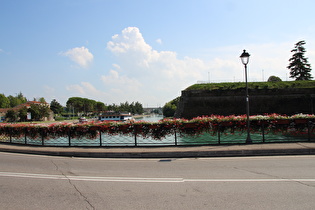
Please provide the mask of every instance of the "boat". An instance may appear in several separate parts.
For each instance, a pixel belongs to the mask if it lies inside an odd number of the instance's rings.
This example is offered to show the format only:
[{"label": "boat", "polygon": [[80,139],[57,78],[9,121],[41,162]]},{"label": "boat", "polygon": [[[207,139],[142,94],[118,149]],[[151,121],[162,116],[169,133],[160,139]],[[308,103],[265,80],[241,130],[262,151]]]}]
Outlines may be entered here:
[{"label": "boat", "polygon": [[128,121],[133,120],[133,118],[131,114],[132,113],[127,113],[113,112],[109,111],[111,112],[102,113],[104,114],[99,115],[99,121]]}]

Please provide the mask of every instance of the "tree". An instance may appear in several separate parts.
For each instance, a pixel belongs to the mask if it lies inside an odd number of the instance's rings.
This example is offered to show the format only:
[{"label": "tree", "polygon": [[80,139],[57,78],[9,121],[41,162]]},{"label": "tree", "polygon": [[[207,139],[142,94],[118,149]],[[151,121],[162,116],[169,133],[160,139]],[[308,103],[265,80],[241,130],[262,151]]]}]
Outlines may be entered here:
[{"label": "tree", "polygon": [[310,80],[313,78],[310,73],[311,71],[311,66],[308,62],[308,58],[305,58],[304,55],[306,51],[303,45],[305,44],[305,41],[300,41],[296,43],[294,49],[290,51],[293,53],[292,58],[289,59],[290,64],[289,64],[287,68],[290,70],[290,78],[294,78],[297,80]]},{"label": "tree", "polygon": [[163,107],[163,115],[166,117],[173,117],[175,113],[177,107],[175,106],[177,105],[172,104],[170,102],[166,103]]},{"label": "tree", "polygon": [[50,108],[54,113],[55,114],[60,114],[63,110],[63,109],[62,105],[58,102],[57,101],[56,99],[53,99],[50,104]]},{"label": "tree", "polygon": [[176,98],[171,101],[167,103],[163,106],[163,115],[166,117],[173,117],[176,111],[178,102],[179,102],[180,98],[181,97],[178,97]]},{"label": "tree", "polygon": [[21,119],[19,120],[23,122],[27,121],[27,111],[28,111],[26,107],[21,108],[18,112],[18,117]]},{"label": "tree", "polygon": [[96,111],[101,112],[101,111],[105,111],[106,109],[106,107],[104,103],[102,102],[96,102],[95,107]]},{"label": "tree", "polygon": [[71,97],[71,99],[70,97],[66,103],[67,108],[70,110],[72,110],[76,112],[76,113],[81,112],[85,109],[82,107],[84,107],[83,103],[82,98],[78,97]]},{"label": "tree", "polygon": [[68,110],[75,110],[76,113],[82,112],[86,114],[87,114],[96,110],[96,106],[97,102],[94,100],[89,99],[85,98],[75,97],[70,97],[66,103],[66,107],[67,105]]},{"label": "tree", "polygon": [[8,110],[5,116],[6,120],[10,122],[14,122],[17,121],[18,117],[18,115],[14,110],[10,109],[11,110]]},{"label": "tree", "polygon": [[9,99],[10,103],[10,107],[12,107],[12,108],[16,106],[21,104],[26,103],[27,100],[26,99],[21,92],[16,96],[9,95],[7,98]]},{"label": "tree", "polygon": [[31,105],[28,111],[32,114],[31,115],[32,120],[40,120],[40,113],[39,108],[40,110],[40,105],[36,104],[31,104]]},{"label": "tree", "polygon": [[10,107],[12,107],[12,108],[22,103],[20,99],[11,95],[10,94],[7,98],[9,99],[10,103]]},{"label": "tree", "polygon": [[0,108],[9,108],[10,106],[10,102],[8,98],[3,94],[0,94]]},{"label": "tree", "polygon": [[275,76],[271,76],[268,78],[268,82],[277,82],[282,81],[279,77]]},{"label": "tree", "polygon": [[49,108],[47,106],[40,104],[31,104],[31,107],[29,109],[30,114],[31,112],[32,120],[37,120],[37,121],[41,120],[45,117],[49,117]]},{"label": "tree", "polygon": [[108,105],[108,109],[109,111],[113,111],[118,112],[119,111],[119,107],[115,104],[111,104],[113,105]]},{"label": "tree", "polygon": [[95,100],[92,100],[84,98],[83,101],[84,109],[84,111],[87,115],[89,112],[93,112],[95,110],[96,102]]},{"label": "tree", "polygon": [[39,98],[39,102],[44,103],[46,103],[46,99],[45,101],[44,97],[40,97],[42,98]]},{"label": "tree", "polygon": [[134,106],[135,112],[135,113],[140,114],[142,114],[144,112],[142,104],[138,102],[136,102]]},{"label": "tree", "polygon": [[21,104],[24,103],[28,102],[27,101],[27,100],[23,95],[21,92],[17,95],[16,99],[17,97],[19,99]]}]

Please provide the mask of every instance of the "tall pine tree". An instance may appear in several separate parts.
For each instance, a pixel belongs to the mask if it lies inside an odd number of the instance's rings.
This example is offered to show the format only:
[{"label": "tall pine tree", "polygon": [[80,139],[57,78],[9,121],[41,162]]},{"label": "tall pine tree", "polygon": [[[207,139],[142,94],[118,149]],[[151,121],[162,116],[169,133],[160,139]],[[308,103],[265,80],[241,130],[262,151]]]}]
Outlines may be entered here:
[{"label": "tall pine tree", "polygon": [[291,57],[289,60],[290,63],[288,67],[287,67],[290,71],[290,78],[294,78],[297,80],[310,80],[313,78],[310,73],[312,69],[311,70],[311,66],[308,62],[308,58],[305,58],[304,55],[306,51],[303,45],[305,44],[305,41],[298,41],[300,42],[296,43],[294,49],[290,51],[293,53],[292,59]]}]

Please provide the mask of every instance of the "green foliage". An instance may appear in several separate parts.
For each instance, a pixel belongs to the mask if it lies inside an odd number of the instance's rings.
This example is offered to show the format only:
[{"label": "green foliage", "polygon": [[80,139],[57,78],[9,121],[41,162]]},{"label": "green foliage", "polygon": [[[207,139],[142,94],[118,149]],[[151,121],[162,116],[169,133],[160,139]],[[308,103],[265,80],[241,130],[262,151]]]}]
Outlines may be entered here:
[{"label": "green foliage", "polygon": [[132,102],[130,105],[129,102],[121,103],[118,105],[114,104],[106,106],[103,102],[99,102],[85,98],[75,97],[73,97],[68,99],[67,104],[68,109],[70,110],[74,109],[76,113],[80,112],[84,112],[85,113],[97,111],[98,112],[110,110],[110,111],[123,112],[129,112],[133,114],[142,114],[143,112],[143,108],[141,103],[137,102]]},{"label": "green foliage", "polygon": [[14,97],[10,95],[7,97],[10,102],[10,107],[12,107],[12,108],[22,103],[20,99],[16,97]]},{"label": "green foliage", "polygon": [[86,113],[91,112],[95,110],[96,104],[97,102],[94,100],[89,99],[85,98],[77,97],[73,97],[69,98],[66,104],[69,110],[74,109],[76,113],[81,112]]},{"label": "green foliage", "polygon": [[39,102],[44,103],[46,103],[46,99],[45,101],[44,97],[40,97],[42,98],[39,98]]},{"label": "green foliage", "polygon": [[290,63],[287,68],[290,70],[290,78],[294,78],[297,80],[308,80],[312,79],[310,72],[312,71],[311,66],[308,62],[308,59],[304,57],[304,55],[306,51],[303,45],[305,44],[305,41],[298,41],[300,42],[296,43],[294,49],[290,51],[293,53],[293,54],[291,58],[289,60]]},{"label": "green foliage", "polygon": [[10,122],[16,122],[18,118],[18,115],[14,110],[10,109],[11,110],[8,110],[5,116],[5,119]]},{"label": "green foliage", "polygon": [[62,105],[58,102],[57,101],[56,99],[53,99],[50,104],[50,108],[54,113],[55,114],[62,114],[60,113],[64,110],[63,109]]},{"label": "green foliage", "polygon": [[133,114],[142,114],[143,112],[143,107],[141,103],[137,102],[132,102],[130,105],[129,102],[124,102],[126,103],[120,103],[120,105],[112,104],[113,105],[108,105],[107,109],[111,111],[120,112],[129,112]]},{"label": "green foliage", "polygon": [[15,97],[10,95],[7,98],[4,94],[0,94],[0,108],[12,108],[16,106],[26,102],[27,101],[26,99],[21,92]]},{"label": "green foliage", "polygon": [[8,98],[3,94],[0,94],[0,108],[10,108],[10,102]]},{"label": "green foliage", "polygon": [[[23,107],[17,111],[11,110],[7,112],[5,117],[7,121],[9,121],[14,122],[18,120],[21,121],[27,121],[27,111],[31,112],[33,121],[34,120],[42,120],[43,117],[48,117],[49,115],[50,109],[46,106],[41,105],[37,104],[32,104],[29,110],[25,107]],[[15,96],[10,95],[7,97],[4,96],[6,95],[0,94],[0,108],[13,108],[19,105],[27,102],[27,100],[23,95],[21,92]],[[46,103],[44,98],[43,97],[39,99],[39,100]]]},{"label": "green foliage", "polygon": [[282,81],[279,77],[275,76],[271,76],[268,78],[268,82],[277,82]]},{"label": "green foliage", "polygon": [[27,100],[23,95],[21,92],[17,95],[16,99],[17,97],[19,99],[21,104],[27,102]]},{"label": "green foliage", "polygon": [[[297,88],[315,88],[315,81],[311,80],[301,81],[289,81],[269,82],[249,82],[248,85],[249,89],[276,89]],[[226,90],[233,89],[231,90],[240,89],[244,89],[246,86],[245,82],[238,82],[236,83],[215,83],[199,84],[195,84],[187,88],[186,90]]]},{"label": "green foliage", "polygon": [[163,107],[163,115],[166,117],[173,117],[175,113],[177,106],[173,104],[169,103],[166,103]]},{"label": "green foliage", "polygon": [[49,115],[49,113],[50,109],[46,106],[39,104],[31,104],[31,107],[29,109],[30,114],[31,112],[32,120],[39,121],[43,119],[44,117],[48,117]]},{"label": "green foliage", "polygon": [[21,108],[18,112],[18,116],[20,120],[20,121],[24,122],[27,121],[27,113],[28,111],[26,107]]},{"label": "green foliage", "polygon": [[99,112],[102,111],[107,110],[107,108],[103,102],[96,102],[95,108],[97,112],[98,110]]},{"label": "green foliage", "polygon": [[166,117],[173,117],[177,108],[177,105],[180,99],[180,97],[178,97],[176,98],[171,101],[167,103],[163,106],[163,115]]}]

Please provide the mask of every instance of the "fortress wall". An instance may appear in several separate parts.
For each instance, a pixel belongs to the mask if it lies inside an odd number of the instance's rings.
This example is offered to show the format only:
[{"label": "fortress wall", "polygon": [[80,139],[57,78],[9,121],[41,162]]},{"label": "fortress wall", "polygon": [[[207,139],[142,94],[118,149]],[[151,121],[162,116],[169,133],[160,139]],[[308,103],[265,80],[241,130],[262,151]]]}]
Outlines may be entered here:
[{"label": "fortress wall", "polygon": [[[183,90],[179,103],[174,117],[185,118],[189,119],[198,116],[215,114],[218,115],[233,115],[231,114],[239,115],[246,114],[245,88],[243,89],[229,90]],[[307,88],[303,89],[249,89],[250,115],[264,114],[269,113],[276,113],[290,115],[296,114],[298,113],[313,114],[315,110],[315,89]]]}]

